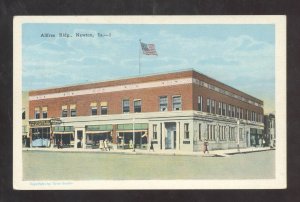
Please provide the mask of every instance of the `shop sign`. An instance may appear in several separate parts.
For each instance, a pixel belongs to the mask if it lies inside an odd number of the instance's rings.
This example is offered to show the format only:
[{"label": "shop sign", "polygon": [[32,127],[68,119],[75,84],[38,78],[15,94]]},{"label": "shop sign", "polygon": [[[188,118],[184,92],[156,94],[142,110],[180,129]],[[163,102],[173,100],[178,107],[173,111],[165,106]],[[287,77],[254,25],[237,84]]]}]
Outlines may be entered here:
[{"label": "shop sign", "polygon": [[40,120],[36,121],[29,121],[29,123],[30,127],[45,126],[50,126],[51,124],[50,120]]},{"label": "shop sign", "polygon": [[86,130],[89,131],[111,131],[113,129],[112,125],[108,125],[110,124],[106,125],[90,125],[86,126]]},{"label": "shop sign", "polygon": [[62,123],[62,120],[59,118],[52,118],[51,120],[50,118],[50,123],[53,125],[58,125]]}]

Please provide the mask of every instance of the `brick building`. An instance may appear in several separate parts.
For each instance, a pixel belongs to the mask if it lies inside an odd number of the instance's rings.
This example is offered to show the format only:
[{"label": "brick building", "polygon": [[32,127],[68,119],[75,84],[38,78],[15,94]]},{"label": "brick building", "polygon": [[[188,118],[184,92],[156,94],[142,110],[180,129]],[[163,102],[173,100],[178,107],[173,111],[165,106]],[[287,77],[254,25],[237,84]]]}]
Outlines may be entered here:
[{"label": "brick building", "polygon": [[99,148],[101,141],[106,139],[110,140],[116,149],[129,149],[133,147],[144,149],[148,148],[151,141],[155,150],[163,150],[168,149],[190,151],[200,151],[205,139],[209,142],[210,149],[224,149],[240,147],[249,147],[256,144],[256,138],[263,131],[263,101],[249,95],[193,70],[183,71],[100,82],[40,90],[29,91],[29,117],[31,146],[45,146],[56,145],[58,141],[62,141],[65,146],[87,148]]}]

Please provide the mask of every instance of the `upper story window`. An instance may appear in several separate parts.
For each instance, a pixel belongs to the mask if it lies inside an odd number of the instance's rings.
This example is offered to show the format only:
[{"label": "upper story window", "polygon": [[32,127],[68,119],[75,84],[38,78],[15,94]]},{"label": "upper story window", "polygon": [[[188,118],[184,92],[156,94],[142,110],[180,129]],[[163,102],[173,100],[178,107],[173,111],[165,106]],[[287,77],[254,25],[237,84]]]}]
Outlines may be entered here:
[{"label": "upper story window", "polygon": [[222,115],[225,116],[226,116],[226,104],[224,103],[222,103]]},{"label": "upper story window", "polygon": [[237,107],[236,116],[236,118],[240,118],[240,109],[241,108]]},{"label": "upper story window", "polygon": [[77,116],[76,106],[77,105],[74,104],[70,105],[70,109],[71,117],[73,117]]},{"label": "upper story window", "polygon": [[228,104],[228,116],[231,117],[232,116],[231,109],[232,111],[232,106]]},{"label": "upper story window", "polygon": [[129,99],[125,99],[124,101],[123,99],[122,105],[123,109],[123,113],[129,113],[130,111],[130,106]]},{"label": "upper story window", "polygon": [[236,107],[234,106],[232,106],[232,117],[235,117],[235,113]]},{"label": "upper story window", "polygon": [[63,105],[62,108],[62,117],[68,117],[68,110],[67,105]]},{"label": "upper story window", "polygon": [[160,111],[167,111],[168,109],[168,100],[167,96],[163,96],[159,97],[159,107]]},{"label": "upper story window", "polygon": [[243,119],[244,119],[244,111],[241,107],[240,112],[240,118]]},{"label": "upper story window", "polygon": [[203,100],[203,97],[202,96],[198,96],[198,111],[202,111],[203,109],[202,110],[203,105],[202,107]]},{"label": "upper story window", "polygon": [[175,111],[183,109],[182,108],[182,103],[181,96],[173,96],[173,110]]},{"label": "upper story window", "polygon": [[215,107],[216,103],[215,105],[215,100],[211,100],[211,111],[214,115],[215,113]]},{"label": "upper story window", "polygon": [[211,113],[211,109],[210,100],[211,99],[207,98],[207,112],[210,113]]},{"label": "upper story window", "polygon": [[101,111],[101,115],[107,115],[108,113],[108,103],[106,102],[101,102],[100,105],[101,110],[100,108]]},{"label": "upper story window", "polygon": [[26,113],[25,108],[22,108],[22,118],[23,120],[26,119]]},{"label": "upper story window", "polygon": [[218,114],[221,115],[222,115],[222,103],[220,101],[218,104]]},{"label": "upper story window", "polygon": [[48,112],[48,108],[46,107],[42,107],[42,116],[43,118],[47,118],[48,117],[47,110]]},{"label": "upper story window", "polygon": [[97,107],[97,102],[93,102],[90,104],[91,110],[91,115],[97,115],[98,114],[97,110],[98,112]]},{"label": "upper story window", "polygon": [[141,112],[142,103],[141,100],[134,100],[134,112]]},{"label": "upper story window", "polygon": [[40,108],[39,107],[35,107],[35,119],[40,119]]},{"label": "upper story window", "polygon": [[249,120],[249,113],[247,109],[246,110],[246,120]]}]

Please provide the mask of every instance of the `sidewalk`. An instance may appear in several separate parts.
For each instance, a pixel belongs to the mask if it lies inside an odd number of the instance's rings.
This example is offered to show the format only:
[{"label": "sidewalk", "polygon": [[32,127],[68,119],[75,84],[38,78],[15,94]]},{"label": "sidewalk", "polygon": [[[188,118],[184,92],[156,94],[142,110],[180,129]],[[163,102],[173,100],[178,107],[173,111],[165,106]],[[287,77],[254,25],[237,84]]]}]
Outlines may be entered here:
[{"label": "sidewalk", "polygon": [[275,150],[269,147],[254,148],[256,147],[251,147],[249,148],[241,148],[239,152],[237,149],[219,150],[215,150],[209,151],[209,153],[204,154],[202,151],[198,152],[187,152],[183,151],[165,150],[158,150],[158,151],[135,149],[135,151],[131,150],[118,150],[102,151],[99,149],[85,149],[79,148],[81,149],[69,148],[58,149],[56,148],[23,148],[23,151],[37,151],[58,152],[85,152],[96,153],[117,154],[138,155],[174,155],[172,156],[179,155],[184,156],[186,155],[191,156],[212,157],[227,157],[231,155],[243,153],[258,152],[271,150]]}]

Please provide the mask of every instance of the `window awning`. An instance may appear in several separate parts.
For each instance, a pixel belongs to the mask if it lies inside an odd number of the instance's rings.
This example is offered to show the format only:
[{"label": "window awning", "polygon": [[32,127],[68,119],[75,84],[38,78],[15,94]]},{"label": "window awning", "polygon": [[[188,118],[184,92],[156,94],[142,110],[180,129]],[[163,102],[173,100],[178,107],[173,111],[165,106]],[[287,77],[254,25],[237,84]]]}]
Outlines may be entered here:
[{"label": "window awning", "polygon": [[53,132],[74,132],[74,127],[72,126],[57,126],[53,128]]},{"label": "window awning", "polygon": [[[124,131],[129,130],[133,130],[133,124],[118,124],[117,126],[117,130],[120,131],[120,130]],[[148,124],[146,123],[135,123],[134,125],[134,129],[137,130],[147,130],[148,128]]]},{"label": "window awning", "polygon": [[90,125],[86,126],[86,131],[110,131],[114,128],[113,127],[111,124],[108,124],[104,125]]}]

